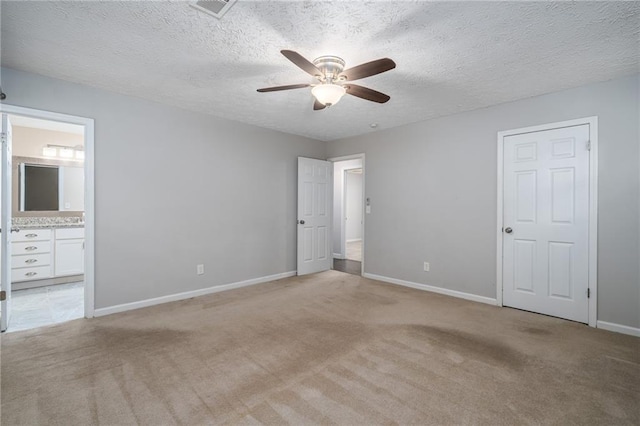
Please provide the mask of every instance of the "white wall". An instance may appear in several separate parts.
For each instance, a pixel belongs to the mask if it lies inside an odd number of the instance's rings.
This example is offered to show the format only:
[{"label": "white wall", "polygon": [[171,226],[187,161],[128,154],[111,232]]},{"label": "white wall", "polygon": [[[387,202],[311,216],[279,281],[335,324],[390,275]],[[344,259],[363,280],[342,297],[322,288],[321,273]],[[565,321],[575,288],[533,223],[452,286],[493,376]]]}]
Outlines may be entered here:
[{"label": "white wall", "polygon": [[59,167],[60,175],[60,189],[59,194],[60,198],[59,209],[61,211],[84,211],[84,167]]},{"label": "white wall", "polygon": [[[100,308],[296,270],[296,169],[298,156],[325,158],[325,143],[166,106],[148,101],[9,69],[2,69],[1,84],[9,104],[95,118],[95,196],[96,308]],[[205,275],[195,275],[198,262],[205,264]]]},{"label": "white wall", "polygon": [[333,252],[335,258],[343,259],[346,254],[342,252],[342,247],[344,247],[343,234],[343,229],[345,221],[344,216],[343,198],[344,172],[347,169],[362,167],[362,159],[354,159],[350,160],[339,161],[334,163],[334,180],[333,203]]},{"label": "white wall", "polygon": [[[42,129],[17,126],[13,126],[13,148],[12,152],[13,156],[18,156],[38,158],[52,158],[43,156],[42,148],[49,144],[73,147],[84,144],[84,136],[71,133]],[[78,160],[78,165],[82,168],[82,162]]]},{"label": "white wall", "polygon": [[346,229],[345,237],[347,242],[362,239],[362,222],[363,218],[362,193],[362,179],[363,175],[360,173],[355,173],[347,172],[345,185],[346,219],[345,221]]},{"label": "white wall", "polygon": [[[599,151],[598,320],[640,328],[640,272],[638,267],[640,238],[639,105],[639,74],[624,78],[427,121],[328,143],[329,157],[366,153],[366,197],[370,197],[372,210],[365,223],[365,272],[494,298],[496,294],[496,230],[497,166],[496,145],[498,131],[591,116],[599,116]],[[431,273],[422,272],[423,261],[430,261]]]}]

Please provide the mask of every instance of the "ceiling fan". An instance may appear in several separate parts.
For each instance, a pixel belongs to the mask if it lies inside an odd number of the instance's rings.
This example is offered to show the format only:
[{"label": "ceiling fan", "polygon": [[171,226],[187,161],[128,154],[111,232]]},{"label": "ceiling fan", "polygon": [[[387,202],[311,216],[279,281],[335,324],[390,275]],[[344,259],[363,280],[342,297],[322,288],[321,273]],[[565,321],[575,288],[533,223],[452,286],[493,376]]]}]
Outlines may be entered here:
[{"label": "ceiling fan", "polygon": [[379,103],[385,103],[390,99],[389,95],[349,82],[379,74],[390,70],[396,67],[395,62],[388,58],[379,59],[344,70],[345,63],[343,59],[335,56],[322,56],[311,62],[295,51],[285,50],[280,52],[288,59],[300,68],[318,80],[318,84],[297,84],[257,89],[258,92],[269,92],[313,87],[311,91],[315,99],[313,110],[321,110],[337,103],[345,93],[367,100]]}]

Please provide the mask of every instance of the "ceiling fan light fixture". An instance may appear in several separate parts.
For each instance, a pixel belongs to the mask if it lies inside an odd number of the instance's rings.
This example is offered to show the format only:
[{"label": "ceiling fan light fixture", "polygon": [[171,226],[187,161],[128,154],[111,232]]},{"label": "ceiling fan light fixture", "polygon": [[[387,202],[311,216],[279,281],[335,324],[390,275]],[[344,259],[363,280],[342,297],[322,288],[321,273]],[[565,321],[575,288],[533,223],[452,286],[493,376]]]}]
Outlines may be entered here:
[{"label": "ceiling fan light fixture", "polygon": [[342,86],[334,84],[321,84],[313,87],[312,92],[313,96],[322,104],[328,106],[334,105],[339,102],[342,97],[346,92],[346,89]]}]

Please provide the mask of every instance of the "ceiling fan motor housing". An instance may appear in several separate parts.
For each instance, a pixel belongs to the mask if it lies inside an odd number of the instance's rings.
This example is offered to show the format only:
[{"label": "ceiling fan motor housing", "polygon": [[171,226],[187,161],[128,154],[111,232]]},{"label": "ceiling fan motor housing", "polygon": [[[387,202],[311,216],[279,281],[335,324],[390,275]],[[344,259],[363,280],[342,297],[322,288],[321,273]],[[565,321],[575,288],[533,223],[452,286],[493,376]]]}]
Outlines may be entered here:
[{"label": "ceiling fan motor housing", "polygon": [[313,63],[323,74],[323,76],[318,76],[320,80],[324,83],[331,83],[337,80],[340,73],[344,70],[345,62],[343,59],[336,56],[322,56],[315,59]]}]

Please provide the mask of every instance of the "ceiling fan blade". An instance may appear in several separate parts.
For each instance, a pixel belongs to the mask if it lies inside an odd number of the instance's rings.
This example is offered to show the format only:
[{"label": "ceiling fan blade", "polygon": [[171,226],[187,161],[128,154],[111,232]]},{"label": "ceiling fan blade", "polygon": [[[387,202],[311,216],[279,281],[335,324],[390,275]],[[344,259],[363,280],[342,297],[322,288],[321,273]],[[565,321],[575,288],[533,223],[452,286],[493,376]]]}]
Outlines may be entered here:
[{"label": "ceiling fan blade", "polygon": [[280,50],[283,55],[297,66],[309,74],[315,77],[320,75],[320,77],[324,74],[316,66],[301,55],[295,51],[287,50]]},{"label": "ceiling fan blade", "polygon": [[315,100],[314,103],[313,108],[314,112],[316,110],[321,110],[326,108],[326,106],[318,101],[319,100]]},{"label": "ceiling fan blade", "polygon": [[309,84],[295,84],[293,85],[289,85],[272,87],[257,89],[258,92],[267,92],[278,91],[296,89],[309,87],[311,85]]},{"label": "ceiling fan blade", "polygon": [[346,88],[346,93],[367,100],[379,103],[384,103],[391,99],[389,96],[383,93],[361,86],[353,84],[343,86]]},{"label": "ceiling fan blade", "polygon": [[375,75],[394,69],[396,65],[394,61],[388,58],[384,58],[362,64],[343,71],[339,76],[344,78],[349,81],[352,81]]}]

